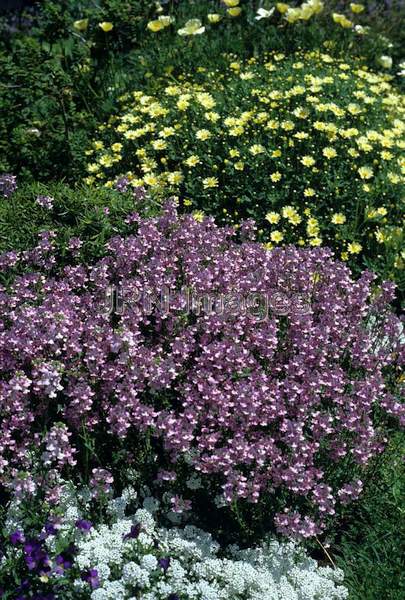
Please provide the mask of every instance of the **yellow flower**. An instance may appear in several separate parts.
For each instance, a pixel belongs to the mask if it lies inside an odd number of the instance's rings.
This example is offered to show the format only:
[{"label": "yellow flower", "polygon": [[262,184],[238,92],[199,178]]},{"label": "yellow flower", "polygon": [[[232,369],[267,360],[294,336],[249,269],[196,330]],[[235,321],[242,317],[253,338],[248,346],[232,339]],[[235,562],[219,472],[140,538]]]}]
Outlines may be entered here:
[{"label": "yellow flower", "polygon": [[185,23],[184,27],[178,30],[178,34],[181,36],[197,35],[201,34],[206,30],[202,23],[200,19],[191,19]]},{"label": "yellow flower", "polygon": [[281,218],[279,214],[275,212],[270,212],[266,214],[265,218],[269,223],[273,224],[277,224],[280,220],[280,218]]},{"label": "yellow flower", "polygon": [[313,166],[315,163],[315,161],[313,157],[307,155],[305,156],[304,156],[300,159],[302,164],[307,167]]},{"label": "yellow flower", "polygon": [[358,170],[359,176],[360,174],[361,179],[367,180],[372,178],[373,176],[373,171],[370,167],[364,166],[365,167],[360,167]]},{"label": "yellow flower", "polygon": [[353,23],[348,19],[347,19],[345,15],[337,13],[333,13],[332,17],[334,21],[340,25],[344,28],[348,28],[352,27]]},{"label": "yellow flower", "polygon": [[112,144],[111,149],[115,152],[119,152],[121,151],[123,146],[122,144],[117,142],[117,143]]},{"label": "yellow flower", "polygon": [[172,185],[176,185],[180,184],[183,180],[184,178],[181,172],[180,171],[176,171],[172,173],[169,173],[167,177],[168,182]]},{"label": "yellow flower", "polygon": [[239,161],[235,163],[234,166],[235,169],[240,171],[244,170],[244,166],[245,166],[243,162],[241,161]]},{"label": "yellow flower", "polygon": [[236,8],[229,8],[227,9],[227,13],[232,17],[236,17],[240,15],[242,11],[243,10],[239,7],[234,7]]},{"label": "yellow flower", "polygon": [[236,149],[230,149],[229,154],[232,157],[230,158],[235,158],[240,156],[240,152]]},{"label": "yellow flower", "polygon": [[281,242],[284,238],[284,236],[282,232],[278,230],[274,230],[270,235],[270,239],[274,242],[277,243]]},{"label": "yellow flower", "polygon": [[350,254],[357,254],[361,252],[362,248],[361,244],[354,242],[353,242],[349,244],[347,249]]},{"label": "yellow flower", "polygon": [[162,150],[166,148],[167,148],[167,142],[163,140],[156,140],[152,142],[152,147],[156,150]]},{"label": "yellow flower", "polygon": [[249,152],[254,156],[265,152],[265,147],[259,144],[254,144],[249,148]]},{"label": "yellow flower", "polygon": [[318,237],[315,237],[310,240],[309,241],[310,246],[312,246],[316,247],[321,245],[322,243],[322,239]]},{"label": "yellow flower", "polygon": [[78,20],[73,23],[73,27],[79,31],[84,31],[88,28],[88,24],[89,20],[87,19],[80,19],[82,20]]},{"label": "yellow flower", "polygon": [[144,182],[145,184],[151,186],[155,186],[159,184],[158,179],[155,175],[151,174],[147,174],[144,178]]},{"label": "yellow flower", "polygon": [[203,185],[204,189],[213,188],[219,187],[218,186],[218,179],[215,177],[209,177],[204,179],[203,180]]},{"label": "yellow flower", "polygon": [[193,218],[198,222],[202,222],[204,218],[205,215],[204,215],[203,211],[195,211],[193,214]]},{"label": "yellow flower", "polygon": [[286,3],[277,3],[276,6],[277,10],[282,14],[286,13],[289,9],[290,8],[288,4]]},{"label": "yellow flower", "polygon": [[281,150],[279,149],[272,151],[272,157],[275,158],[280,157],[282,154]]},{"label": "yellow flower", "polygon": [[382,216],[386,216],[388,212],[386,208],[384,207],[379,207],[376,212],[377,212],[378,215]]},{"label": "yellow flower", "polygon": [[100,24],[99,22],[99,26],[105,33],[109,32],[113,29],[114,25],[110,22],[101,22]]},{"label": "yellow flower", "polygon": [[152,20],[147,24],[147,28],[151,31],[153,32],[157,32],[164,29],[166,26],[162,21],[158,20]]},{"label": "yellow flower", "polygon": [[302,220],[296,210],[293,206],[285,206],[282,210],[282,216],[287,219],[290,223],[294,225],[298,225],[301,221]]},{"label": "yellow flower", "polygon": [[270,175],[270,179],[274,182],[277,182],[281,180],[282,176],[280,172],[278,170]]},{"label": "yellow flower", "polygon": [[341,258],[343,261],[347,261],[349,257],[347,252],[342,252],[341,254]]},{"label": "yellow flower", "polygon": [[201,141],[204,141],[210,138],[211,136],[211,134],[209,130],[205,129],[201,129],[196,132],[196,138]]},{"label": "yellow flower", "polygon": [[239,5],[240,0],[223,0],[224,4],[228,7],[235,7]]},{"label": "yellow flower", "polygon": [[316,193],[314,189],[312,188],[306,188],[304,191],[304,196],[307,197],[313,197]]},{"label": "yellow flower", "polygon": [[333,158],[337,156],[337,154],[336,150],[332,147],[325,147],[322,152],[325,157],[329,159]]},{"label": "yellow flower", "polygon": [[200,163],[201,162],[198,156],[194,155],[189,156],[184,162],[187,166],[192,167],[193,167]]},{"label": "yellow flower", "polygon": [[285,14],[285,19],[290,23],[294,23],[301,19],[301,9],[299,8],[288,8],[287,12]]},{"label": "yellow flower", "polygon": [[363,4],[351,3],[350,6],[351,11],[355,14],[358,14],[364,11],[364,7],[365,8]]},{"label": "yellow flower", "polygon": [[216,13],[209,13],[207,16],[209,22],[214,24],[219,22],[222,18],[222,17],[220,14]]},{"label": "yellow flower", "polygon": [[338,225],[343,224],[346,222],[346,218],[344,214],[340,213],[334,213],[331,220],[333,224]]}]

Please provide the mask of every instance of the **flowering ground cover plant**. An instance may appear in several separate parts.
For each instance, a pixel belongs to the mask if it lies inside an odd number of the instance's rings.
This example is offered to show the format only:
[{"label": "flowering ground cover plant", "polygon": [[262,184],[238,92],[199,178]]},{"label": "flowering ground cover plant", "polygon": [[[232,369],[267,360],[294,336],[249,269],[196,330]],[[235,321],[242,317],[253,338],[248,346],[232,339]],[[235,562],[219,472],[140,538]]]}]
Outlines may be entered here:
[{"label": "flowering ground cover plant", "polygon": [[[83,517],[90,513],[91,489],[86,487],[76,488],[71,482],[60,481],[61,495],[57,505],[51,506],[41,528],[38,514],[34,525],[28,517],[30,512],[27,499],[14,499],[8,507],[5,522],[2,559],[0,563],[0,582],[3,592],[2,598],[31,598],[53,600],[60,598],[105,599],[186,600],[280,600],[305,598],[309,600],[340,600],[348,597],[347,589],[342,585],[343,571],[320,566],[295,543],[279,543],[273,538],[267,537],[260,546],[243,550],[234,545],[223,550],[210,534],[190,525],[171,527],[164,526],[166,503],[144,494],[139,499],[134,488],[126,488],[119,497],[105,499],[103,521],[97,525]],[[11,570],[23,570],[25,566],[24,580],[18,585],[13,580]]]},{"label": "flowering ground cover plant", "polygon": [[[240,232],[248,241],[237,243],[234,231],[216,226],[211,217],[199,222],[191,216],[179,217],[169,204],[160,218],[142,220],[134,214],[137,233],[127,238],[113,238],[109,243],[110,256],[91,266],[68,266],[61,277],[45,275],[52,266],[52,237],[30,254],[10,257],[10,267],[27,258],[34,268],[1,291],[0,369],[2,484],[10,490],[34,491],[39,483],[31,472],[34,446],[42,449],[42,461],[47,470],[88,472],[94,458],[88,448],[102,449],[106,439],[111,449],[116,439],[125,443],[124,462],[137,461],[131,442],[136,435],[149,439],[152,454],[162,456],[155,469],[158,480],[171,482],[175,510],[189,510],[194,493],[190,489],[182,496],[187,475],[200,474],[219,506],[247,502],[267,506],[266,522],[282,533],[306,538],[318,534],[342,506],[359,496],[367,466],[384,449],[386,417],[405,419],[399,399],[399,366],[403,358],[400,320],[388,311],[394,285],[385,282],[379,291],[372,286],[373,276],[366,271],[356,283],[345,265],[333,260],[328,250],[287,248],[270,251],[249,239],[255,228],[246,222]],[[185,311],[181,296],[175,294],[164,309],[157,304],[146,312],[141,296],[159,297],[163,288],[175,291],[190,289],[199,297],[226,295],[228,304],[222,309]],[[119,315],[105,309],[105,292],[111,285],[123,286],[124,306]],[[234,297],[247,298],[252,292],[262,298],[283,298],[276,308],[263,314],[262,303],[235,307]],[[108,487],[109,473],[102,471],[100,481]],[[52,494],[53,480],[45,478],[47,493]]]},{"label": "flowering ground cover plant", "polygon": [[288,55],[273,53],[261,62],[253,58],[245,64],[230,55],[226,72],[204,71],[192,79],[163,80],[157,93],[152,95],[137,91],[122,98],[122,111],[102,126],[90,152],[87,182],[113,186],[118,176],[126,175],[135,186],[144,185],[156,196],[177,193],[186,209],[201,209],[229,223],[250,215],[259,221],[261,238],[272,247],[286,243],[314,246],[325,245],[336,249],[340,257],[352,266],[373,266],[376,271],[402,281],[404,264],[401,195],[404,179],[403,171],[404,99],[391,85],[389,77],[371,72],[360,64],[333,58],[328,52]]}]

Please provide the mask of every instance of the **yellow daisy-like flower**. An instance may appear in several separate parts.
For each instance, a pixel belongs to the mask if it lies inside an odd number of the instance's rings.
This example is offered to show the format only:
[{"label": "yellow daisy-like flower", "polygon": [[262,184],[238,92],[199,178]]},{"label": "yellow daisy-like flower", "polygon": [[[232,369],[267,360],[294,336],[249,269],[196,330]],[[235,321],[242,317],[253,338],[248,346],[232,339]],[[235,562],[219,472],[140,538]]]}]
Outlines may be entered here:
[{"label": "yellow daisy-like flower", "polygon": [[183,180],[184,178],[181,172],[180,171],[176,171],[172,173],[169,173],[167,177],[168,182],[172,185],[176,185],[180,184]]},{"label": "yellow daisy-like flower", "polygon": [[318,237],[315,237],[309,240],[309,245],[312,246],[317,247],[321,245],[322,243],[322,239]]},{"label": "yellow daisy-like flower", "polygon": [[275,158],[281,157],[282,153],[280,149],[279,149],[272,151],[272,157]]},{"label": "yellow daisy-like flower", "polygon": [[151,174],[146,174],[143,180],[145,184],[152,187],[157,186],[159,182],[157,177],[155,175]]},{"label": "yellow daisy-like flower", "polygon": [[265,147],[259,144],[254,144],[249,148],[249,152],[254,156],[261,154],[265,152]]},{"label": "yellow daisy-like flower", "polygon": [[276,231],[271,232],[270,237],[271,241],[277,243],[281,242],[284,238],[284,236],[282,232],[278,230],[274,230]]},{"label": "yellow daisy-like flower", "polygon": [[204,212],[200,211],[195,211],[192,216],[198,222],[202,222],[205,216]]},{"label": "yellow daisy-like flower", "polygon": [[340,213],[334,213],[331,220],[333,224],[338,225],[344,224],[346,221],[346,217],[344,214]]},{"label": "yellow daisy-like flower", "polygon": [[314,189],[312,188],[306,188],[304,191],[304,196],[307,197],[313,197],[316,193]]},{"label": "yellow daisy-like flower", "polygon": [[218,179],[215,177],[210,177],[203,179],[203,185],[204,189],[214,188],[218,187]]},{"label": "yellow daisy-like flower", "polygon": [[347,249],[350,254],[357,254],[361,252],[362,248],[361,244],[360,244],[356,242],[349,243]]},{"label": "yellow daisy-like flower", "polygon": [[270,175],[270,179],[274,182],[277,182],[281,180],[282,176],[280,172],[278,170]]},{"label": "yellow daisy-like flower", "polygon": [[99,26],[105,33],[109,32],[113,29],[114,25],[110,22],[101,22],[100,24],[99,22]]},{"label": "yellow daisy-like flower", "polygon": [[74,28],[79,31],[85,31],[88,27],[89,20],[87,19],[81,19],[74,22],[73,25]]},{"label": "yellow daisy-like flower", "polygon": [[239,5],[240,1],[241,0],[223,0],[223,3],[228,7],[235,7]]},{"label": "yellow daisy-like flower", "polygon": [[280,216],[277,212],[270,212],[266,214],[265,218],[269,223],[273,224],[277,224],[280,220],[281,217]]},{"label": "yellow daisy-like flower", "polygon": [[366,180],[371,179],[373,176],[373,171],[370,167],[364,166],[365,167],[360,167],[358,170],[359,176],[360,174],[361,179]]},{"label": "yellow daisy-like flower", "polygon": [[199,157],[195,155],[192,155],[185,160],[184,159],[184,164],[185,164],[190,167],[194,167],[201,162]]},{"label": "yellow daisy-like flower", "polygon": [[350,7],[351,11],[355,14],[358,14],[364,11],[365,8],[363,4],[351,3],[350,2]]},{"label": "yellow daisy-like flower", "polygon": [[337,154],[336,150],[332,147],[325,147],[322,152],[325,157],[329,159],[335,158],[337,155]]},{"label": "yellow daisy-like flower", "polygon": [[210,131],[206,129],[201,129],[196,132],[196,138],[201,141],[204,141],[212,137],[212,135]]},{"label": "yellow daisy-like flower", "polygon": [[312,156],[306,155],[307,156],[303,156],[300,160],[303,165],[307,167],[310,167],[314,165],[315,164],[315,160]]},{"label": "yellow daisy-like flower", "polygon": [[243,162],[241,161],[239,161],[234,164],[235,171],[236,170],[243,171],[245,166]]},{"label": "yellow daisy-like flower", "polygon": [[163,140],[156,140],[152,142],[152,147],[156,150],[163,150],[167,148],[167,142]]}]

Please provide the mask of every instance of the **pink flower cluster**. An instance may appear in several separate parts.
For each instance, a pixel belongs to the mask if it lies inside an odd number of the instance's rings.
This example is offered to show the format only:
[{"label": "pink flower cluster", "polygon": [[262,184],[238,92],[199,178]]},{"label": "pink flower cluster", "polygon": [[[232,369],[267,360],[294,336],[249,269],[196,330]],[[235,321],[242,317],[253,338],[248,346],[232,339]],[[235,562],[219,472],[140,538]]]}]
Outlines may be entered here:
[{"label": "pink flower cluster", "polygon": [[[191,215],[180,217],[169,203],[160,217],[153,219],[134,218],[134,236],[115,238],[108,243],[109,255],[90,267],[71,265],[58,275],[42,274],[52,267],[52,236],[44,236],[34,257],[37,268],[0,289],[0,476],[6,484],[14,469],[29,470],[32,446],[46,425],[49,432],[42,440],[45,452],[61,466],[74,460],[66,445],[80,447],[78,432],[84,425],[89,435],[97,428],[126,440],[131,432],[153,431],[154,436],[161,439],[174,468],[183,458],[199,472],[222,482],[222,492],[227,503],[239,497],[256,503],[268,490],[288,495],[287,512],[274,516],[280,531],[313,536],[327,515],[334,515],[336,504],[356,497],[362,482],[353,481],[353,465],[359,474],[384,446],[384,433],[375,417],[378,412],[405,420],[396,385],[397,370],[404,357],[400,321],[388,309],[395,290],[389,282],[376,291],[372,274],[365,272],[356,282],[347,267],[335,261],[328,250],[287,247],[270,252],[244,235],[242,243],[231,228],[218,228],[210,217],[199,223]],[[169,310],[145,313],[137,299],[145,292],[158,296],[163,288],[175,291],[186,288],[197,294],[264,294],[271,297],[281,292],[293,302],[296,297],[306,298],[306,310],[282,315],[275,313],[263,321],[246,312],[184,314],[175,293]],[[122,314],[109,314],[104,305],[105,291],[112,285],[120,285],[133,300]],[[331,464],[344,464],[348,479],[337,486],[330,479]],[[3,263],[13,266],[28,256],[5,256]],[[54,430],[57,422],[64,422],[66,429]],[[102,485],[111,485],[104,472]]]}]

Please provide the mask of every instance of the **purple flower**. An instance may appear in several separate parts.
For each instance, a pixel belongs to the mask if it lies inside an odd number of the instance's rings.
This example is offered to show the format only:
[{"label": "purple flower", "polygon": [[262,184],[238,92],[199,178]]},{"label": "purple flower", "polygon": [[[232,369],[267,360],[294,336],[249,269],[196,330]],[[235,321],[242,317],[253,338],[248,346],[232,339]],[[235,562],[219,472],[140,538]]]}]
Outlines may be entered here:
[{"label": "purple flower", "polygon": [[9,198],[15,191],[17,189],[16,176],[9,174],[0,175],[0,196],[3,196],[5,198]]},{"label": "purple flower", "polygon": [[122,193],[126,192],[128,189],[129,184],[129,180],[127,177],[123,176],[116,181],[114,186],[116,190]]},{"label": "purple flower", "polygon": [[84,532],[88,532],[92,528],[92,524],[90,521],[83,519],[78,519],[75,524],[76,528]]},{"label": "purple flower", "polygon": [[87,571],[81,573],[81,579],[86,582],[90,585],[92,589],[95,589],[99,587],[100,583],[98,573],[96,569],[91,569]]},{"label": "purple flower", "polygon": [[53,198],[49,196],[41,195],[36,198],[36,203],[42,207],[47,209],[49,210],[53,208],[53,206],[54,198]]},{"label": "purple flower", "polygon": [[[356,498],[360,491],[354,473],[364,472],[385,445],[381,414],[405,421],[405,412],[396,375],[405,356],[400,320],[389,309],[395,292],[391,284],[377,289],[373,275],[366,271],[357,278],[325,248],[302,249],[289,246],[269,251],[251,239],[252,223],[243,226],[244,243],[233,229],[218,227],[209,216],[200,222],[189,215],[179,217],[173,205],[167,204],[161,216],[152,219],[138,218],[133,236],[111,238],[105,247],[108,255],[91,265],[69,266],[56,276],[47,274],[54,257],[54,234],[43,234],[35,252],[21,253],[17,260],[27,271],[13,280],[11,259],[8,288],[0,290],[0,438],[7,443],[0,455],[1,475],[10,489],[26,467],[26,456],[33,445],[44,442],[43,461],[58,473],[75,462],[79,449],[73,446],[73,434],[84,424],[87,431],[115,437],[122,443],[136,432],[140,437],[152,430],[167,459],[158,478],[166,487],[179,476],[178,464],[189,455],[201,477],[210,478],[226,504],[238,500],[256,503],[271,489],[286,501],[272,518],[281,533],[306,537],[317,535],[340,504]],[[113,476],[107,469],[95,468],[91,477],[92,496],[104,498],[113,492]],[[106,289],[122,284],[121,313],[112,315],[105,310]],[[61,423],[50,423],[45,439],[40,435],[39,425],[49,413],[49,403],[61,405]],[[342,477],[337,483],[321,465],[335,462]],[[174,511],[189,510],[189,502],[173,494]],[[124,539],[137,539],[140,524],[134,525]],[[30,552],[30,563],[37,564],[36,552]],[[154,392],[154,401],[150,403],[148,389]],[[24,486],[37,484],[24,478]],[[198,299],[187,297],[190,289]]]},{"label": "purple flower", "polygon": [[17,530],[11,534],[10,537],[10,541],[12,545],[16,545],[25,542],[25,538],[24,533],[19,530]]},{"label": "purple flower", "polygon": [[131,528],[130,532],[124,535],[123,538],[125,540],[138,538],[141,531],[141,524],[137,523],[137,524],[131,526]]},{"label": "purple flower", "polygon": [[163,557],[158,560],[159,567],[160,566],[164,572],[165,573],[166,573],[170,565],[170,557]]}]

